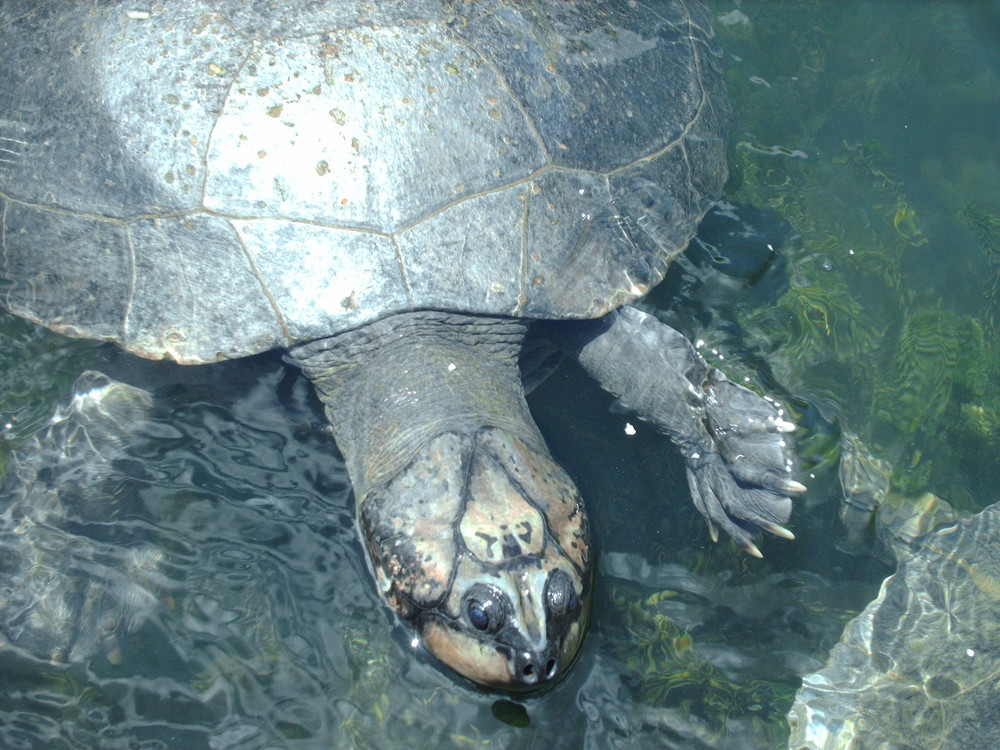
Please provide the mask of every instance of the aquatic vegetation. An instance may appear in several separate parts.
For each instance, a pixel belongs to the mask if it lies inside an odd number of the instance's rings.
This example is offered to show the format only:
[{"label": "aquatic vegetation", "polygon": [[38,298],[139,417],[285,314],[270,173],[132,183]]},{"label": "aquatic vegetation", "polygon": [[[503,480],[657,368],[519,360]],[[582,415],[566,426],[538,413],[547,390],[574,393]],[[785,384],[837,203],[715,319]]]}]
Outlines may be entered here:
[{"label": "aquatic vegetation", "polygon": [[834,278],[828,283],[805,283],[792,285],[781,302],[781,307],[792,312],[792,326],[788,329],[791,337],[787,344],[801,361],[818,361],[832,350],[836,357],[864,356],[874,344],[879,332],[866,322],[862,305],[849,291],[846,285]]},{"label": "aquatic vegetation", "polygon": [[976,404],[963,404],[961,408],[963,417],[972,431],[979,436],[996,442],[1000,437],[1000,399],[994,398],[989,401]]},{"label": "aquatic vegetation", "polygon": [[[993,271],[988,280],[983,284],[985,293],[995,301],[1000,297],[1000,215],[989,212],[973,204],[968,204],[962,211],[962,216],[979,241],[986,254],[987,260]],[[1000,329],[1000,305],[994,304],[987,307],[987,314],[995,329]]]},{"label": "aquatic vegetation", "polygon": [[919,227],[916,218],[916,212],[914,208],[909,205],[904,201],[900,200],[897,204],[896,209],[893,215],[893,225],[901,237],[909,244],[917,246],[927,243],[927,241]]},{"label": "aquatic vegetation", "polygon": [[[1000,216],[992,196],[1000,195],[1000,170],[996,169],[994,134],[972,127],[960,149],[946,144],[931,149],[907,136],[911,114],[947,133],[954,129],[955,111],[943,105],[951,91],[973,112],[985,112],[1000,83],[995,70],[978,65],[976,20],[951,4],[878,6],[885,17],[876,20],[872,3],[775,2],[742,4],[743,24],[719,25],[724,45],[734,56],[728,70],[739,136],[732,152],[733,176],[728,190],[731,200],[772,208],[794,227],[798,237],[782,250],[788,261],[789,287],[773,307],[736,310],[749,349],[766,353],[786,388],[820,404],[837,406],[839,416],[894,465],[894,487],[910,495],[929,490],[968,498],[970,477],[956,467],[981,455],[984,469],[999,478],[995,460],[984,452],[998,443],[996,405],[1000,396],[1000,356],[996,299],[1000,286]],[[841,75],[859,49],[867,51],[863,75]],[[956,81],[974,71],[976,83],[958,92]],[[985,280],[985,296],[964,297]],[[749,143],[768,143],[770,148],[749,148]]]},{"label": "aquatic vegetation", "polygon": [[[708,730],[718,736],[725,734],[729,723],[737,721],[749,722],[757,736],[779,742],[785,731],[784,714],[791,703],[797,681],[795,675],[787,671],[781,680],[773,677],[737,679],[704,655],[702,649],[711,642],[701,642],[692,632],[677,624],[660,606],[676,597],[691,599],[692,593],[667,589],[655,591],[617,581],[607,594],[627,635],[614,641],[613,646],[625,670],[625,679],[635,699],[648,706],[678,710],[695,721],[707,723]],[[691,609],[703,606],[692,600]],[[678,601],[673,608],[684,608],[684,604]]]},{"label": "aquatic vegetation", "polygon": [[906,319],[898,339],[892,364],[888,369],[884,383],[877,392],[872,408],[875,416],[891,425],[905,436],[911,438],[919,432],[933,433],[939,430],[943,416],[951,401],[955,387],[963,385],[970,394],[981,396],[986,388],[986,364],[981,359],[983,347],[983,332],[978,322],[967,316],[960,316],[950,310],[919,310]]},{"label": "aquatic vegetation", "polygon": [[983,247],[990,255],[991,262],[1000,264],[1000,215],[993,214],[973,204],[969,204],[962,211],[962,216],[975,233]]}]

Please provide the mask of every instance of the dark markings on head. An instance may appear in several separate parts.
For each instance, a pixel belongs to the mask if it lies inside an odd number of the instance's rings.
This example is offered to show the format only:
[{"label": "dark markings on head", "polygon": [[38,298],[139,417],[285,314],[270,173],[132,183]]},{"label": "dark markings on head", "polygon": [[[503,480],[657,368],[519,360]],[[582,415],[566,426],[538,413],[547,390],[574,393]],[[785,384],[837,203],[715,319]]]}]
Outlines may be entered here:
[{"label": "dark markings on head", "polygon": [[503,541],[503,556],[505,560],[513,559],[522,556],[522,549],[516,538],[511,534],[505,534]]},{"label": "dark markings on head", "polygon": [[483,540],[486,544],[489,550],[491,557],[493,553],[492,546],[498,541],[497,538],[493,536],[481,531],[477,531],[475,535],[479,538]]}]

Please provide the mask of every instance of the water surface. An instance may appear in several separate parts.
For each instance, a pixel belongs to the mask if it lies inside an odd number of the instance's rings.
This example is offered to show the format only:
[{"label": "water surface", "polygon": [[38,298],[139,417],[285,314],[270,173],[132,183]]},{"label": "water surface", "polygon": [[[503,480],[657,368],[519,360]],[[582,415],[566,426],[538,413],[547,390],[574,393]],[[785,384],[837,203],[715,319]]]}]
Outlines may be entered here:
[{"label": "water surface", "polygon": [[[849,546],[838,519],[837,459],[841,431],[849,428],[895,467],[894,485],[910,495],[930,490],[969,512],[991,503],[1000,475],[1000,346],[997,335],[1000,276],[1000,175],[996,138],[1000,101],[1000,10],[996,3],[719,1],[712,4],[735,112],[726,200],[758,236],[740,239],[719,226],[705,228],[701,255],[678,267],[648,302],[664,319],[715,349],[720,367],[784,398],[799,421],[803,479],[812,488],[792,517],[797,541],[766,540],[763,561],[750,560],[727,542],[714,546],[690,504],[678,457],[666,441],[622,412],[574,367],[564,366],[529,398],[554,453],[579,483],[592,516],[599,554],[596,614],[583,653],[568,678],[543,695],[515,701],[474,690],[435,668],[379,603],[355,534],[347,476],[307,382],[275,355],[195,372],[150,374],[157,400],[150,420],[113,465],[118,475],[114,528],[88,529],[110,543],[151,545],[162,553],[157,608],[124,644],[118,664],[101,653],[70,667],[0,651],[0,744],[5,747],[200,748],[449,747],[703,747],[770,748],[784,745],[785,718],[801,674],[817,669],[847,620],[874,596],[890,566]],[[9,470],[12,450],[28,448],[80,371],[99,365],[131,370],[95,344],[66,340],[5,316],[0,367],[1,459]],[[751,253],[753,273],[732,269]]]}]

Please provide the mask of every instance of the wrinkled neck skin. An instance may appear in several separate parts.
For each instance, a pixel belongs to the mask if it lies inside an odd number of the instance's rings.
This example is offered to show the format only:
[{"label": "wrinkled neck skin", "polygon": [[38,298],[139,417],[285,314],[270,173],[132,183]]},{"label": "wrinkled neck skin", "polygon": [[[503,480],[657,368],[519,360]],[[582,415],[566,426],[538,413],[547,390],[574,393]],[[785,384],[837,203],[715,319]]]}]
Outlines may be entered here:
[{"label": "wrinkled neck skin", "polygon": [[429,650],[460,674],[481,685],[509,690],[533,690],[563,674],[575,657],[585,631],[591,588],[589,533],[583,505],[574,483],[550,456],[525,403],[517,360],[527,326],[519,321],[427,311],[395,315],[356,330],[294,348],[289,355],[316,384],[354,486],[360,529],[379,588],[389,605],[415,626]]},{"label": "wrinkled neck skin", "polygon": [[544,444],[525,406],[515,362],[526,330],[521,322],[427,312],[396,315],[346,333],[294,349],[291,355],[315,384],[326,407],[339,448],[343,451],[356,494],[363,496],[371,486],[384,483],[412,461],[417,449],[439,434],[450,431],[463,432],[485,425],[504,428],[537,450]]}]

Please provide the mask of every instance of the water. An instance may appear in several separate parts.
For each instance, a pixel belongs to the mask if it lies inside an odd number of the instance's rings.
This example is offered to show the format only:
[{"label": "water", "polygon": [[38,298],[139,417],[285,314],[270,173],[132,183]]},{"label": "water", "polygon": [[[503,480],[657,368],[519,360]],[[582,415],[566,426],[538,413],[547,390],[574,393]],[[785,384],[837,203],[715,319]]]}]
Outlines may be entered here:
[{"label": "water", "polygon": [[[780,747],[787,735],[784,719],[801,674],[816,670],[848,619],[869,601],[891,568],[875,556],[846,554],[836,475],[840,431],[847,426],[894,466],[894,485],[909,494],[930,490],[969,512],[990,503],[1000,474],[1000,358],[996,296],[1000,281],[1000,174],[995,140],[1000,96],[1000,9],[995,3],[713,2],[737,122],[732,133],[730,199],[776,248],[779,256],[749,282],[730,279],[713,267],[688,265],[649,299],[669,321],[727,354],[721,366],[784,397],[803,426],[799,444],[810,492],[795,508],[793,543],[766,540],[764,562],[750,560],[727,544],[713,545],[687,499],[679,461],[666,441],[613,408],[610,399],[573,367],[564,367],[531,396],[531,405],[556,457],[571,471],[587,499],[600,552],[596,614],[583,653],[567,679],[543,695],[515,702],[459,684],[416,651],[376,598],[355,533],[347,477],[306,381],[272,355],[224,368],[154,374],[157,402],[149,421],[116,462],[116,525],[99,530],[108,544],[153,546],[162,553],[156,605],[140,628],[124,639],[119,663],[100,652],[81,664],[57,665],[8,651],[0,654],[0,745],[7,747],[273,748],[380,747]],[[78,374],[110,356],[93,343],[71,342],[4,317],[0,401],[4,464],[10,471],[12,447],[30,445]],[[115,363],[126,375],[138,365]]]}]

